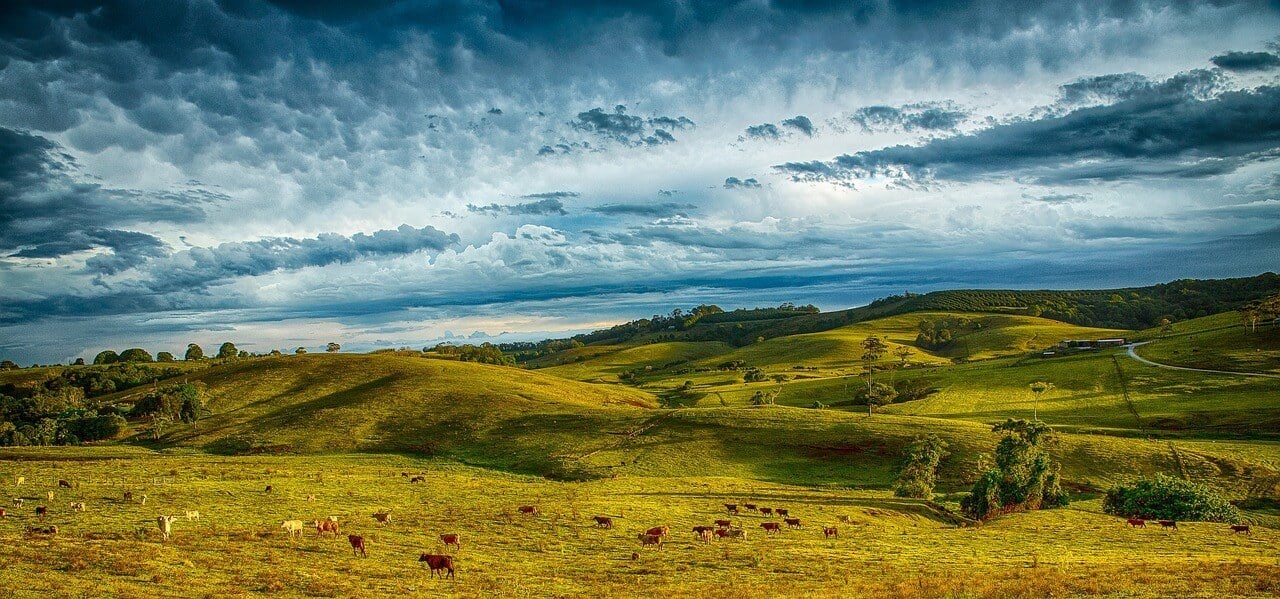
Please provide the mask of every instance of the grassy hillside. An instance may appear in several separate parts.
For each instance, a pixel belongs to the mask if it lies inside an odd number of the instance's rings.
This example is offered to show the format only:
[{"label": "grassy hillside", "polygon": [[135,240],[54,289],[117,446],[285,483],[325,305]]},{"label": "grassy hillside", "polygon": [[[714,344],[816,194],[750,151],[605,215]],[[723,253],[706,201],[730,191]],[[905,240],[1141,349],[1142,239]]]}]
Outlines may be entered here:
[{"label": "grassy hillside", "polygon": [[[23,536],[23,526],[38,523],[28,508],[0,522],[0,588],[18,596],[186,596],[233,597],[261,595],[341,597],[429,596],[488,597],[570,596],[633,597],[639,587],[656,596],[701,597],[843,596],[950,597],[1126,596],[1250,597],[1272,594],[1280,585],[1280,569],[1275,560],[1276,531],[1262,527],[1251,536],[1232,535],[1220,524],[1181,523],[1178,533],[1128,528],[1121,519],[1100,514],[1097,500],[1077,503],[1068,509],[1013,515],[977,528],[958,528],[931,503],[894,498],[881,491],[821,490],[719,476],[689,478],[639,477],[566,484],[402,457],[362,455],[226,458],[96,448],[51,450],[0,450],[0,476],[5,492],[32,498],[54,488],[58,498],[43,525],[58,525],[58,536]],[[748,532],[745,541],[694,541],[690,528],[725,516],[722,504],[750,502],[789,509],[805,526],[770,537],[761,533],[759,514],[730,517]],[[312,529],[291,540],[280,529],[281,520],[329,517],[338,516],[342,538],[318,538]],[[457,579],[432,579],[417,558],[423,552],[454,554]],[[670,526],[672,534],[661,549],[640,549],[635,533],[658,524]],[[160,514],[177,514],[171,540],[161,541],[153,519]],[[345,534],[363,535],[369,557],[352,555]],[[442,533],[459,533],[462,547],[446,550],[437,538]],[[370,516],[377,509],[391,510],[392,524],[380,528]],[[615,529],[595,528],[592,515],[614,515]],[[146,505],[120,499],[124,490],[150,495]],[[541,515],[515,515],[517,505],[538,505]],[[88,510],[78,514],[64,507],[70,501],[85,501]],[[80,483],[78,490],[56,489],[58,478]],[[824,539],[821,526],[838,526],[838,538]],[[412,484],[400,473],[423,474],[427,481]],[[15,490],[10,481],[24,474],[28,485]],[[180,516],[197,509],[202,518],[191,522]]]},{"label": "grassy hillside", "polygon": [[1144,338],[1152,341],[1136,351],[1144,357],[1159,363],[1205,369],[1280,374],[1280,329],[1272,325],[1261,326],[1254,330],[1243,326],[1238,313],[1230,312],[1173,324],[1173,333],[1164,333],[1156,329],[1144,332]]}]

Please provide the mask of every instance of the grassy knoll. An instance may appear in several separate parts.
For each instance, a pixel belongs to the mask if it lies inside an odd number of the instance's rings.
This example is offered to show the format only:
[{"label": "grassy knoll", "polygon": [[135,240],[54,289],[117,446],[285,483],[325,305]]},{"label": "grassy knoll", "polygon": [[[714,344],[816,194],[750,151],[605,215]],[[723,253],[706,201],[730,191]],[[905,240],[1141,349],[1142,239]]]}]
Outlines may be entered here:
[{"label": "grassy knoll", "polygon": [[1143,357],[1161,363],[1180,366],[1218,370],[1280,374],[1280,332],[1274,325],[1262,326],[1255,331],[1242,326],[1239,313],[1230,312],[1173,324],[1173,333],[1163,333],[1157,330],[1144,331],[1143,338],[1152,341],[1136,350]]},{"label": "grassy knoll", "polygon": [[[565,596],[630,597],[639,589],[661,596],[779,596],[1005,597],[1009,596],[1244,597],[1271,595],[1280,590],[1280,565],[1273,552],[1280,533],[1261,527],[1250,537],[1230,534],[1221,524],[1182,523],[1178,532],[1128,528],[1120,519],[1099,514],[1097,501],[1076,502],[1070,509],[1011,515],[978,528],[956,528],[949,517],[921,501],[894,499],[882,491],[820,490],[726,477],[628,477],[584,483],[561,483],[403,457],[362,455],[224,457],[110,447],[0,451],[0,477],[6,493],[30,497],[27,508],[0,523],[0,596],[307,596],[340,597],[445,595],[467,597]],[[791,510],[806,527],[766,537],[755,514],[732,518],[748,531],[745,541],[700,543],[687,530],[724,516],[721,503],[750,501]],[[288,538],[279,530],[280,520],[320,518],[337,515],[343,532],[366,536],[370,557],[353,557],[344,538]],[[456,580],[431,579],[416,559],[420,551],[441,552],[439,533],[460,533]],[[53,488],[56,494],[48,521],[61,529],[56,537],[23,536],[38,496]],[[672,537],[662,549],[641,550],[634,533],[659,524],[671,525]],[[176,520],[172,540],[161,541],[153,519],[160,514],[181,514],[199,509],[200,521]],[[595,529],[589,518],[600,513],[617,517],[614,530]],[[380,508],[392,511],[393,524],[379,528],[369,515]],[[121,500],[125,489],[150,495],[146,506]],[[537,504],[543,514],[530,518],[513,513],[520,504]],[[839,526],[839,539],[823,539],[821,525]],[[59,478],[81,483],[77,490],[55,490]],[[88,511],[76,514],[67,509],[70,501],[85,501]],[[411,484],[400,473],[425,474],[426,483]],[[15,474],[28,478],[24,488],[12,487]]]}]

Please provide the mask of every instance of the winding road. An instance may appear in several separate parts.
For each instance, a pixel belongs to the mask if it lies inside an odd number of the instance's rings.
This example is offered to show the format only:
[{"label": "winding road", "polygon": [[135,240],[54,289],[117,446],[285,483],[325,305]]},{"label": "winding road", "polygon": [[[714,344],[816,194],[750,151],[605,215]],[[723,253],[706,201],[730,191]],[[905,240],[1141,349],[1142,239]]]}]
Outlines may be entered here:
[{"label": "winding road", "polygon": [[1155,367],[1176,370],[1228,375],[1232,375],[1276,379],[1280,379],[1280,375],[1274,374],[1241,372],[1205,369],[1164,364],[1155,362],[1142,357],[1136,354],[1135,349],[1140,346],[1150,343],[1150,341],[1145,341],[1126,345],[1127,351],[1127,355],[1131,358],[1144,364]]}]

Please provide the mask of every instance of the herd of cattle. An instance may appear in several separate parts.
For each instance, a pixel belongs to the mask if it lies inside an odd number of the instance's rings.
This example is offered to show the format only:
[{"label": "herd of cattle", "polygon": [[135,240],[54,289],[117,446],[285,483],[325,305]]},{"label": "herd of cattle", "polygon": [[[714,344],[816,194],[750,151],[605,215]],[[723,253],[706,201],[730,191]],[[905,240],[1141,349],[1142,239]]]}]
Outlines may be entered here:
[{"label": "herd of cattle", "polygon": [[[767,517],[779,516],[782,522],[766,521],[759,524],[765,535],[774,535],[785,530],[803,529],[801,518],[791,516],[789,509],[760,506],[754,503],[725,504],[724,509],[730,515],[739,516],[748,511]],[[306,529],[314,528],[317,538],[331,533],[336,540],[340,534],[339,517],[331,515],[326,518],[307,521],[296,519],[282,521],[280,527],[289,538],[301,537]],[[710,542],[717,539],[746,539],[746,530],[727,519],[715,519],[712,524],[691,527],[695,540]],[[422,553],[418,561],[427,564],[432,576],[455,578],[454,556],[447,554]],[[637,535],[641,548],[660,548],[670,535],[669,525],[654,526]],[[43,525],[50,512],[47,505],[35,506],[34,512],[41,525],[27,525],[26,532],[31,535],[57,535],[57,525]],[[155,519],[162,539],[167,540],[172,537],[172,523],[180,516],[160,515]],[[348,540],[354,556],[367,557],[367,545],[364,536],[349,533]],[[451,547],[456,551],[461,551],[461,534],[445,532],[438,537],[446,551]],[[370,515],[379,527],[393,524],[389,510],[379,510]],[[596,528],[613,529],[615,516],[596,515],[592,519]],[[121,496],[124,501],[146,504],[148,495],[142,494],[136,498],[133,492],[127,491]],[[523,516],[537,516],[541,513],[535,505],[522,505],[516,509]],[[823,525],[822,533],[825,539],[839,538],[838,527]],[[1147,520],[1132,516],[1126,520],[1132,528],[1146,528]],[[1232,533],[1251,534],[1250,526],[1246,524],[1230,525]],[[1162,529],[1177,530],[1177,522],[1173,520],[1155,520]],[[82,500],[69,503],[72,512],[84,512],[87,506]],[[187,521],[199,521],[200,511],[186,510],[184,516]],[[58,480],[58,488],[74,489],[79,487],[66,480]],[[26,498],[14,497],[11,502],[15,508],[23,508]],[[14,485],[20,487],[25,484],[25,477],[17,476]],[[0,521],[8,518],[8,511],[0,506]],[[422,475],[410,478],[411,483],[426,481]],[[48,491],[45,495],[50,502],[54,501],[55,491]],[[274,487],[267,484],[263,493],[272,494]],[[315,501],[315,495],[307,495],[307,502]],[[841,516],[843,522],[853,522],[848,516]],[[639,554],[633,553],[631,559],[638,559]]]}]

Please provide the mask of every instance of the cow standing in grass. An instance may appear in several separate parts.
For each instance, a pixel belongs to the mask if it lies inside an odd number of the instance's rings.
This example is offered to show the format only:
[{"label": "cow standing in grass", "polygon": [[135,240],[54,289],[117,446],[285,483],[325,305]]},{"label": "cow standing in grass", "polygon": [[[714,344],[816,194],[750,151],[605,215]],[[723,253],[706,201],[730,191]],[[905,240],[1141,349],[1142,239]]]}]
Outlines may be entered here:
[{"label": "cow standing in grass", "polygon": [[454,549],[460,550],[460,538],[459,534],[453,533],[448,534],[441,534],[439,538],[446,548],[451,545],[456,548]]},{"label": "cow standing in grass", "polygon": [[291,538],[295,535],[302,536],[304,525],[303,521],[299,520],[284,520],[281,525],[280,528],[286,532]]},{"label": "cow standing in grass", "polygon": [[1127,521],[1128,525],[1133,528],[1146,528],[1146,522],[1144,519],[1136,518],[1128,518]]},{"label": "cow standing in grass", "polygon": [[[1230,528],[1231,531],[1236,534],[1242,534],[1251,535],[1251,531],[1250,526],[1246,524],[1247,525],[1231,525]],[[0,517],[3,513],[3,510],[0,510]]]},{"label": "cow standing in grass", "polygon": [[769,535],[773,535],[781,530],[781,524],[774,522],[766,522],[761,524],[761,526]]},{"label": "cow standing in grass", "polygon": [[364,537],[353,534],[348,536],[349,542],[353,550],[353,556],[358,554],[363,557],[367,557],[365,542]]},{"label": "cow standing in grass", "polygon": [[638,538],[642,544],[642,548],[650,546],[654,546],[656,548],[660,548],[663,541],[662,535],[649,534],[645,533],[639,533]]},{"label": "cow standing in grass", "polygon": [[537,507],[532,505],[526,505],[518,507],[518,512],[521,514],[531,516],[535,516],[539,514],[539,511]]},{"label": "cow standing in grass", "polygon": [[317,537],[322,536],[325,532],[332,532],[335,539],[339,536],[339,526],[337,522],[328,520],[317,520],[315,524],[317,533]]},{"label": "cow standing in grass", "polygon": [[377,512],[373,514],[373,518],[382,526],[385,526],[391,523],[391,516],[389,512],[383,511],[381,512]]},{"label": "cow standing in grass", "polygon": [[597,527],[607,529],[611,529],[613,526],[613,521],[611,517],[603,516],[594,516],[593,518],[595,522]]},{"label": "cow standing in grass", "polygon": [[418,561],[427,563],[430,570],[430,576],[434,576],[439,572],[442,578],[456,578],[452,556],[422,553]]},{"label": "cow standing in grass", "polygon": [[162,515],[157,517],[157,523],[163,539],[166,540],[170,539],[172,535],[171,528],[171,523],[177,516]]},{"label": "cow standing in grass", "polygon": [[824,538],[838,537],[838,528],[834,527],[825,527],[824,525],[823,530]]}]

